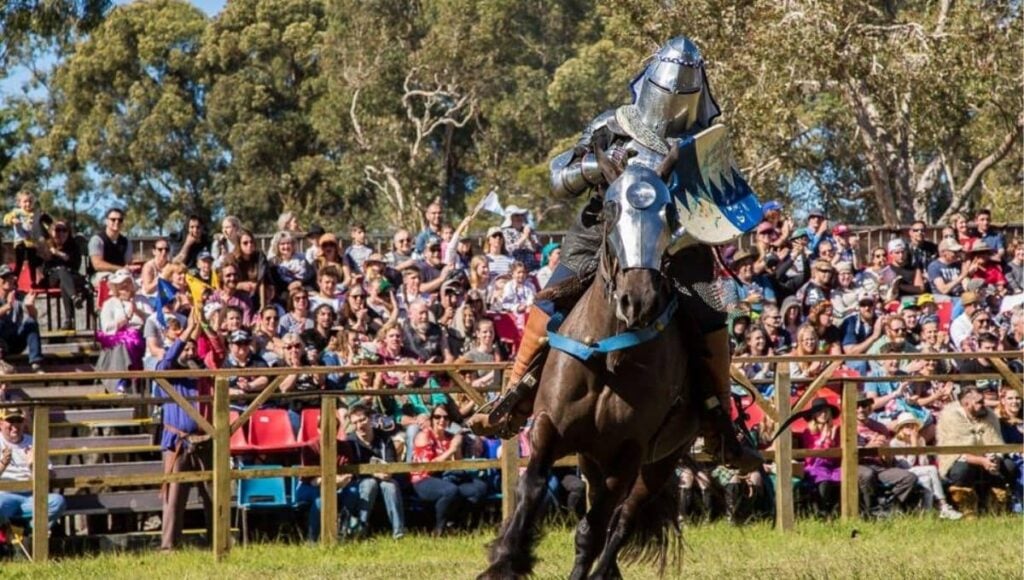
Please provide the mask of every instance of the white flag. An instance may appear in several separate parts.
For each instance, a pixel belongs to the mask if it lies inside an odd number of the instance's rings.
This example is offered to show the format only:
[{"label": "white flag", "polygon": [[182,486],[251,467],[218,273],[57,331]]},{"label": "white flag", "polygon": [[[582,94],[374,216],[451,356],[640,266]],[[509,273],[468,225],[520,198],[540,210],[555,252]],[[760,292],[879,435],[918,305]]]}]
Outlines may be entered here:
[{"label": "white flag", "polygon": [[498,198],[497,189],[492,189],[479,203],[477,207],[481,209],[497,215],[504,216],[504,210]]}]

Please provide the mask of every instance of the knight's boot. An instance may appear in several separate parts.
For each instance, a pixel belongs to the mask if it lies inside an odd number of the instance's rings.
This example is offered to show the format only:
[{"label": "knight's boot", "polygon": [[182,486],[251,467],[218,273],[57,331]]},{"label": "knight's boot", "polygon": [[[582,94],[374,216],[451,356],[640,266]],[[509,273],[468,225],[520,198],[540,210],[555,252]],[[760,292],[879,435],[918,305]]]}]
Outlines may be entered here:
[{"label": "knight's boot", "polygon": [[509,378],[510,389],[496,400],[480,408],[467,422],[467,426],[476,434],[482,436],[500,436],[505,438],[513,436],[525,423],[532,412],[533,404],[539,382],[539,374],[548,351],[547,326],[550,316],[538,307],[533,306],[528,316],[523,336]]},{"label": "knight's boot", "polygon": [[742,437],[731,417],[732,400],[731,395],[730,356],[727,331],[723,328],[705,335],[706,349],[706,357],[702,357],[705,373],[712,385],[711,394],[704,400],[704,438],[706,449],[716,460],[743,473],[747,473],[758,470],[763,463],[763,457],[746,437]]},{"label": "knight's boot", "polygon": [[743,489],[741,483],[728,483],[725,487],[726,516],[731,524],[736,525],[743,523],[741,515],[741,505]]},{"label": "knight's boot", "polygon": [[977,516],[978,502],[978,497],[976,491],[971,487],[951,486],[949,489],[949,498],[966,519],[972,519]]}]

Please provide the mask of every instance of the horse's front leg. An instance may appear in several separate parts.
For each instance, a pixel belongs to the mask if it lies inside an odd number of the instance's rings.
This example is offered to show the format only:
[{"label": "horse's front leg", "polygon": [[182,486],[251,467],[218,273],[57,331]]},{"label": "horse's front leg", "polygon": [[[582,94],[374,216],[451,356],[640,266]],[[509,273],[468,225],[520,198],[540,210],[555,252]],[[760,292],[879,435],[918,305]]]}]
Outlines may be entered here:
[{"label": "horse's front leg", "polygon": [[574,568],[570,576],[571,580],[582,580],[587,578],[594,562],[602,552],[609,530],[609,524],[616,509],[633,485],[639,471],[641,454],[638,446],[626,442],[622,447],[611,464],[602,469],[592,460],[580,456],[580,464],[588,483],[591,507],[578,526],[575,539],[576,549],[576,558]]},{"label": "horse's front leg", "polygon": [[[512,515],[505,523],[499,536],[491,546],[489,557],[490,566],[477,578],[482,579],[502,579],[523,577],[530,574],[535,563],[533,551],[539,535],[539,519],[543,512],[548,479],[554,462],[560,437],[547,412],[536,417],[531,435],[532,452],[526,471],[520,478],[517,490],[517,505]],[[517,439],[505,441],[505,445],[517,445]]]},{"label": "horse's front leg", "polygon": [[[643,466],[629,494],[614,513],[605,547],[591,577],[593,579],[620,578],[617,558],[620,550],[629,538],[638,523],[648,529],[654,529],[667,524],[678,516],[678,509],[671,509],[669,504],[664,506],[664,510],[650,509],[648,503],[659,499],[658,494],[672,477],[678,462],[678,455],[674,454],[655,463]],[[643,510],[644,518],[652,518],[657,521],[637,522],[637,516]],[[664,502],[675,506],[676,502]],[[663,552],[659,557],[663,560],[665,556]],[[656,542],[663,546],[667,544]]]}]

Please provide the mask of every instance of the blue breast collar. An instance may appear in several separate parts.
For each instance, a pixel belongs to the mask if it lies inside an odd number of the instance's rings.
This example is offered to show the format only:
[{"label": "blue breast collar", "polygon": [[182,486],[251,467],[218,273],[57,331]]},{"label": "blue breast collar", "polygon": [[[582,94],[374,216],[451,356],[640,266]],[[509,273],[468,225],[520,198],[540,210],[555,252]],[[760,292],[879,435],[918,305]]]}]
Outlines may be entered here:
[{"label": "blue breast collar", "polygon": [[667,327],[678,307],[678,297],[674,292],[672,297],[665,309],[654,322],[643,328],[622,333],[603,339],[589,345],[557,332],[565,318],[565,314],[558,312],[551,317],[547,327],[549,343],[552,348],[565,352],[582,361],[586,361],[596,354],[604,354],[636,346],[646,342],[656,337]]}]

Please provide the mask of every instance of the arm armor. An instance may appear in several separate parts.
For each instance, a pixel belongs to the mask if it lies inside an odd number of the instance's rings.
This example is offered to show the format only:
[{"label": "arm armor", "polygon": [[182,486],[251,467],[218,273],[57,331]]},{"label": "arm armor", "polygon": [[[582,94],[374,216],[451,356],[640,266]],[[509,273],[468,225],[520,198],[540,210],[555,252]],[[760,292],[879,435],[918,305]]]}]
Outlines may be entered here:
[{"label": "arm armor", "polygon": [[574,197],[602,183],[603,179],[596,157],[592,150],[596,134],[608,129],[609,122],[614,123],[614,110],[609,110],[595,117],[582,133],[574,147],[556,156],[549,165],[551,189],[556,195],[564,197]]}]

